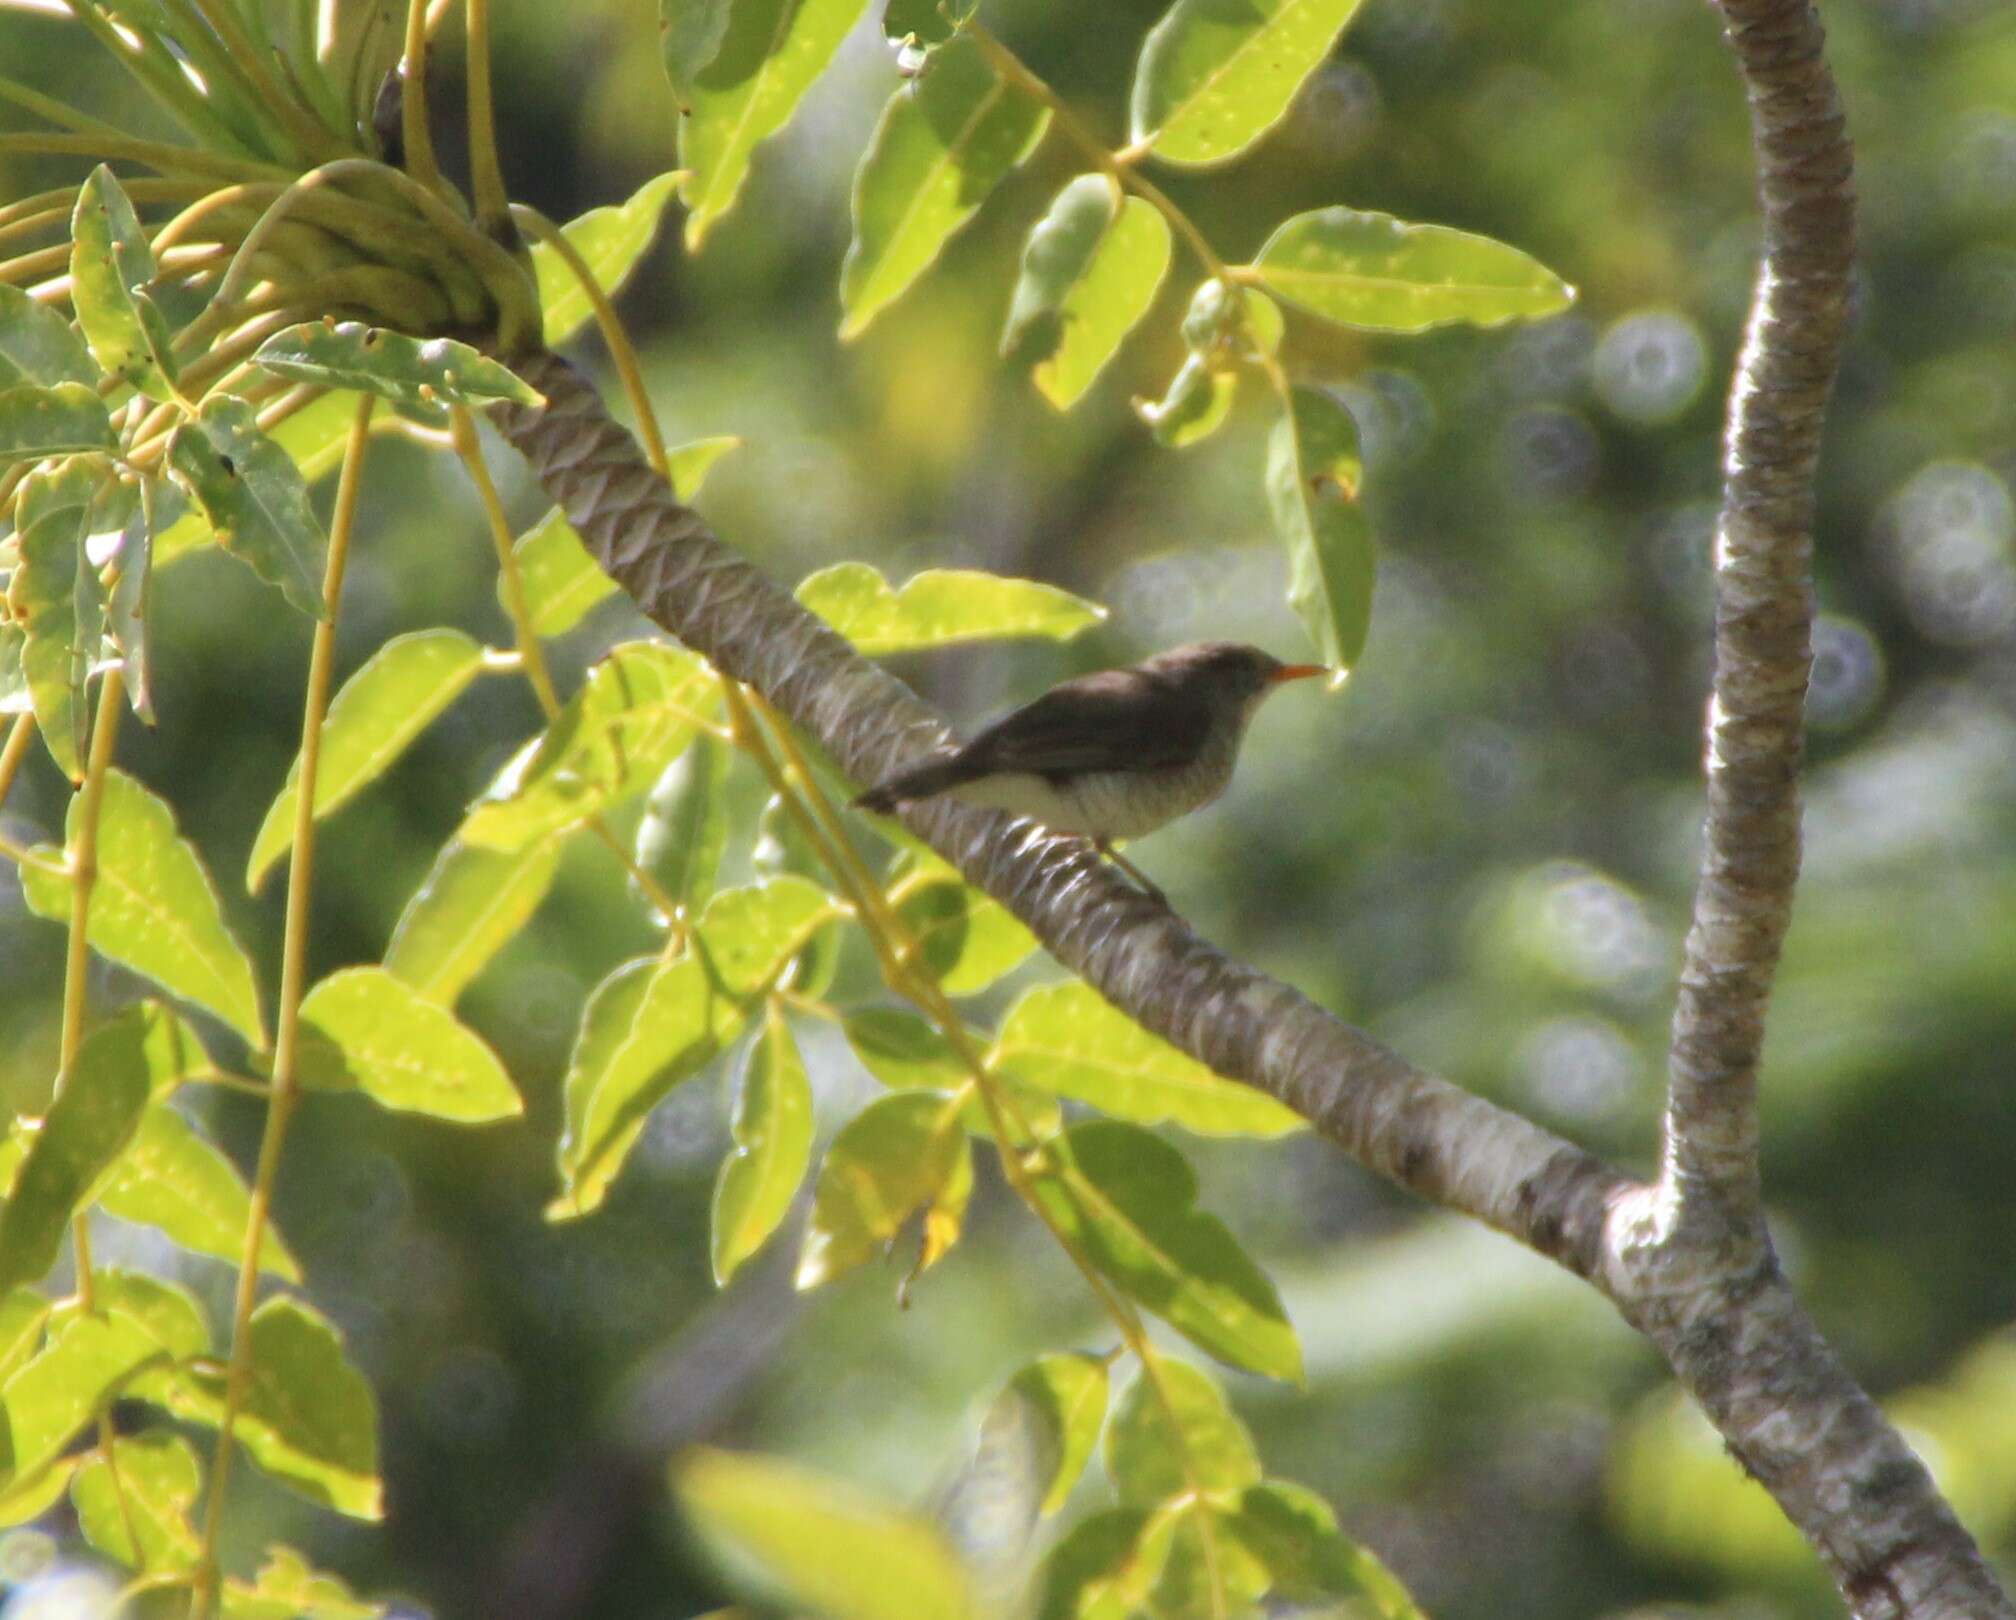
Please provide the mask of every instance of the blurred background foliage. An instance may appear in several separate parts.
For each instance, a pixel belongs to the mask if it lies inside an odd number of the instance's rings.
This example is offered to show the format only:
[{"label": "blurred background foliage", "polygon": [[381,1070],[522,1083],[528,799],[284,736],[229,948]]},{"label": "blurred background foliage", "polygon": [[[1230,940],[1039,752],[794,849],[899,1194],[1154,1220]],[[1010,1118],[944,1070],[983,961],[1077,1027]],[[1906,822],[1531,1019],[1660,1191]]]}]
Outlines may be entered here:
[{"label": "blurred background foliage", "polygon": [[[1369,649],[1347,687],[1270,706],[1228,799],[1136,852],[1198,928],[1444,1073],[1636,1168],[1653,1164],[1665,1025],[1693,868],[1720,397],[1741,329],[1757,232],[1743,105],[1710,13],[1692,0],[1372,0],[1283,129],[1232,171],[1167,180],[1229,259],[1289,212],[1339,201],[1491,233],[1531,251],[1582,289],[1573,313],[1532,327],[1361,342],[1291,316],[1291,344],[1349,403],[1364,430],[1382,562]],[[2016,507],[2016,11],[1994,0],[1838,0],[1826,17],[1860,158],[1864,255],[1856,321],[1822,468],[1807,870],[1767,1047],[1765,1167],[1780,1248],[1828,1334],[1901,1414],[1991,1551],[2016,1553],[2016,1198]],[[976,1403],[1036,1349],[1108,1342],[1087,1298],[1043,1233],[984,1177],[967,1241],[897,1309],[899,1264],[799,1300],[776,1256],[717,1297],[707,1274],[706,1199],[726,1138],[724,1078],[677,1092],[601,1214],[549,1228],[558,1077],[587,986],[653,940],[602,852],[578,841],[554,898],[463,1004],[528,1093],[526,1121],[470,1134],[317,1097],[291,1139],[279,1223],[381,1396],[391,1521],[379,1532],[309,1512],[241,1469],[230,1524],[241,1554],[282,1531],[357,1583],[444,1615],[621,1617],[699,1612],[723,1596],[663,1490],[668,1449],[701,1436],[788,1453],[911,1500],[957,1463]],[[1156,449],[1127,407],[1177,365],[1184,278],[1075,414],[1060,419],[993,355],[1022,236],[1073,167],[1047,144],[902,306],[851,347],[834,340],[849,179],[895,71],[870,17],[695,261],[667,234],[626,294],[670,439],[741,434],[702,503],[721,533],[783,579],[853,556],[891,572],[951,563],[1046,578],[1109,604],[1109,624],[1077,644],[938,654],[901,670],[958,718],[975,719],[1069,671],[1208,635],[1302,653],[1257,478],[1267,417],[1250,396],[1226,433],[1181,455]],[[1420,1211],[1316,1140],[1200,1148],[1205,1198],[1278,1275],[1309,1356],[1306,1392],[1234,1381],[1271,1471],[1311,1483],[1441,1617],[1838,1613],[1810,1558],[1606,1306],[1499,1238]],[[214,553],[175,566],[158,584],[158,731],[126,730],[121,759],[167,795],[219,874],[236,873],[295,746],[308,625]],[[672,166],[676,118],[642,0],[498,6],[503,159],[514,193],[564,219]],[[441,840],[537,715],[516,684],[480,683],[388,778],[325,831],[313,972],[374,959]],[[461,470],[389,441],[374,447],[339,674],[396,631],[449,623],[501,641],[488,544]],[[1115,139],[1134,55],[1158,1],[994,0],[989,21]],[[0,875],[0,1088],[12,1108],[38,1107],[55,1066],[62,930],[26,917],[11,870]],[[7,10],[0,45],[11,73],[89,109],[132,100],[71,25]],[[44,1527],[0,1540],[8,1620],[91,1587]],[[97,1253],[182,1277],[224,1312],[227,1271],[107,1222]],[[873,1089],[836,1035],[802,1030],[828,1130]],[[4,813],[24,843],[59,827],[65,793],[40,753]],[[280,884],[226,906],[264,961],[277,959]],[[611,603],[560,648],[576,670],[641,623]],[[221,1095],[212,1129],[249,1156],[255,1112]],[[0,159],[0,194],[50,182],[37,164]],[[99,964],[96,1005],[137,994],[137,981]],[[437,60],[444,110],[460,100],[454,47]]]}]

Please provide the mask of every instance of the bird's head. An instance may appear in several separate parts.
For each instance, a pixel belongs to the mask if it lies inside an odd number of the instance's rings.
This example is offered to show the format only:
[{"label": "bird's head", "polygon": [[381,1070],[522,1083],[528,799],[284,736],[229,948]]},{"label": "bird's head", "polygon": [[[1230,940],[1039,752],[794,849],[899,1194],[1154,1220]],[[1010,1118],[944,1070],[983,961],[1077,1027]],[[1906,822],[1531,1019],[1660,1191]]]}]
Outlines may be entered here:
[{"label": "bird's head", "polygon": [[1321,664],[1285,664],[1260,648],[1227,640],[1189,644],[1154,656],[1141,667],[1174,685],[1198,692],[1215,706],[1229,708],[1242,716],[1249,716],[1264,697],[1285,682],[1334,673]]}]

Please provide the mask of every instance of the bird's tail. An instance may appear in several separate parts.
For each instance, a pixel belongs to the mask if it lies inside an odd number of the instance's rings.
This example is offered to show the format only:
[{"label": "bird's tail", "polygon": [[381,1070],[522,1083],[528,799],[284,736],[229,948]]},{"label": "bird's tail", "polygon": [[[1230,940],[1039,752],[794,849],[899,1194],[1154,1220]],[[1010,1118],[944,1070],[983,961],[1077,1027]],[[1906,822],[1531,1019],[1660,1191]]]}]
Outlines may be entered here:
[{"label": "bird's tail", "polygon": [[854,807],[881,814],[892,813],[900,804],[933,797],[966,782],[972,773],[956,757],[929,761],[899,772],[873,789],[858,796],[853,802]]}]

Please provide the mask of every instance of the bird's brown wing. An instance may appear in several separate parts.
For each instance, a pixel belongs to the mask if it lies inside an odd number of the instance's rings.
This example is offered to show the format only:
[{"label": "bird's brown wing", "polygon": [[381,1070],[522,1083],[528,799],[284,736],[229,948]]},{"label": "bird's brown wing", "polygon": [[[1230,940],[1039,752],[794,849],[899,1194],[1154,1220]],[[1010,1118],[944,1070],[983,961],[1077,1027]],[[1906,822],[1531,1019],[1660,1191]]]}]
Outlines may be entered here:
[{"label": "bird's brown wing", "polygon": [[1048,776],[1086,771],[1148,771],[1188,763],[1201,750],[1210,724],[1207,710],[1132,668],[1098,672],[1067,681],[980,732],[962,752],[961,761],[977,773],[1012,771]]}]

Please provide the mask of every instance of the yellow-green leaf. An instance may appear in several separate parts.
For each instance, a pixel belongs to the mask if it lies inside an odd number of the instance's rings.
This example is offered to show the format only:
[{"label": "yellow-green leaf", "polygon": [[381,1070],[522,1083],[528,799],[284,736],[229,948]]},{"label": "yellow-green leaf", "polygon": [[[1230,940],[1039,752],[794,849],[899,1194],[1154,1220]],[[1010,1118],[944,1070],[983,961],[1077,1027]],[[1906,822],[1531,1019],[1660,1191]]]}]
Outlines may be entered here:
[{"label": "yellow-green leaf", "polygon": [[1039,946],[1035,938],[1005,907],[948,872],[943,881],[926,883],[905,896],[896,911],[918,944],[917,963],[934,977],[946,993],[960,997],[981,992],[1027,959]]},{"label": "yellow-green leaf", "polygon": [[1301,1349],[1272,1282],[1246,1255],[1222,1221],[1196,1208],[1197,1178],[1185,1158],[1164,1140],[1135,1125],[1101,1120],[1075,1126],[1050,1147],[1058,1166],[1037,1179],[1036,1195],[1086,1258],[1126,1293],[1210,1353],[1237,1367],[1290,1381],[1300,1381]]},{"label": "yellow-green leaf", "polygon": [[1369,520],[1359,500],[1362,466],[1355,423],[1344,407],[1323,390],[1298,385],[1291,392],[1288,411],[1277,423],[1270,438],[1266,480],[1271,513],[1290,562],[1289,598],[1325,663],[1347,669],[1357,662],[1368,635],[1373,599],[1375,560]]},{"label": "yellow-green leaf", "polygon": [[1237,1510],[1223,1521],[1237,1541],[1266,1568],[1272,1588],[1295,1600],[1351,1598],[1376,1620],[1426,1620],[1404,1586],[1372,1552],[1339,1533],[1333,1511],[1316,1493],[1286,1481],[1269,1480],[1248,1486],[1240,1495]]},{"label": "yellow-green leaf", "polygon": [[[646,182],[621,205],[595,208],[564,224],[562,232],[589,267],[602,289],[612,297],[650,246],[680,173],[663,173]],[[592,302],[558,252],[544,243],[535,243],[530,250],[543,312],[543,337],[547,347],[558,347],[593,316]]]},{"label": "yellow-green leaf", "polygon": [[726,991],[741,996],[768,987],[791,958],[808,945],[818,930],[841,914],[837,901],[817,884],[788,872],[715,894],[701,915],[699,927],[708,965]]},{"label": "yellow-green leaf", "polygon": [[1219,163],[1241,152],[1285,116],[1303,82],[1323,62],[1362,0],[1178,0],[1147,37],[1136,73],[1131,106],[1131,139],[1146,144],[1164,161],[1191,166]]},{"label": "yellow-green leaf", "polygon": [[81,187],[71,221],[71,298],[79,323],[101,370],[158,399],[171,399],[177,368],[167,321],[147,289],[156,276],[156,261],[131,203],[109,167],[100,164]]},{"label": "yellow-green leaf", "polygon": [[[653,879],[659,893],[684,912],[695,913],[713,894],[729,830],[725,784],[729,755],[726,747],[702,736],[668,767],[650,793],[635,836],[634,857],[639,868]],[[646,898],[640,885],[634,885],[640,902]]]},{"label": "yellow-green leaf", "polygon": [[695,76],[715,58],[725,37],[734,0],[659,0],[659,29],[661,58],[676,99],[684,110],[691,96]]},{"label": "yellow-green leaf", "polygon": [[451,840],[443,849],[396,924],[384,963],[386,970],[442,1006],[452,1005],[498,950],[516,936],[549,892],[566,839],[558,834],[514,850],[490,850]]},{"label": "yellow-green leaf", "polygon": [[702,1449],[688,1454],[674,1469],[673,1483],[683,1509],[706,1539],[751,1567],[794,1609],[807,1609],[833,1620],[971,1620],[981,1612],[968,1575],[939,1531],[921,1518],[858,1494],[842,1484],[775,1460]]},{"label": "yellow-green leaf", "polygon": [[[142,1324],[117,1309],[100,1314],[77,1315],[53,1331],[46,1346],[0,1386],[0,1409],[11,1441],[13,1481],[22,1485],[53,1463],[123,1381],[147,1363],[166,1354]],[[5,1441],[0,1441],[0,1463],[5,1463]]]},{"label": "yellow-green leaf", "polygon": [[481,407],[504,399],[532,406],[544,404],[543,396],[504,365],[465,344],[443,337],[419,339],[359,322],[326,320],[300,323],[272,335],[261,344],[252,359],[263,368],[289,380],[322,387],[345,388],[373,394],[401,404],[430,407],[452,404]]},{"label": "yellow-green leaf", "polygon": [[1302,1118],[1253,1087],[1225,1080],[1127,1018],[1082,982],[1072,981],[1030,990],[1009,1010],[988,1060],[990,1067],[1046,1092],[1088,1103],[1109,1115],[1143,1124],[1176,1123],[1201,1134],[1275,1137],[1304,1127]]},{"label": "yellow-green leaf", "polygon": [[259,429],[252,406],[233,395],[215,391],[205,399],[198,417],[178,425],[170,439],[166,457],[172,471],[202,510],[220,544],[247,563],[263,579],[276,586],[298,610],[318,620],[328,617],[320,589],[325,539],[309,500],[303,475],[282,445]]},{"label": "yellow-green leaf", "polygon": [[51,385],[21,384],[0,390],[0,463],[90,451],[111,452],[118,444],[106,407],[94,387],[74,382],[63,382]]},{"label": "yellow-green leaf", "polygon": [[1159,1558],[1166,1554],[1167,1542],[1146,1537],[1151,1515],[1145,1508],[1127,1507],[1104,1510],[1085,1518],[1057,1544],[1045,1562],[1041,1597],[1036,1610],[1038,1620],[1128,1620],[1142,1611],[1160,1571]]},{"label": "yellow-green leaf", "polygon": [[1227,420],[1238,389],[1237,371],[1216,369],[1205,355],[1193,352],[1176,372],[1160,400],[1135,399],[1132,407],[1160,444],[1175,448],[1189,447],[1216,432]]},{"label": "yellow-green leaf", "polygon": [[950,1094],[932,1091],[906,1091],[874,1100],[838,1133],[823,1160],[815,1186],[813,1207],[795,1280],[799,1289],[815,1288],[862,1264],[892,1242],[907,1221],[938,1196],[951,1178],[966,1140],[959,1118],[960,1105]]},{"label": "yellow-green leaf", "polygon": [[[461,631],[444,628],[407,633],[388,640],[344,683],[330,706],[324,726],[316,787],[315,818],[326,818],[390,767],[416,737],[473,682],[482,669],[483,647]],[[290,767],[285,785],[270,805],[255,838],[246,871],[246,888],[255,891],[271,865],[291,848],[296,815],[299,757]]]},{"label": "yellow-green leaf", "polygon": [[680,130],[681,194],[689,209],[685,238],[689,251],[698,251],[713,224],[730,209],[746,177],[754,147],[782,128],[864,10],[866,0],[733,0],[727,29],[711,62],[695,76]]},{"label": "yellow-green leaf", "polygon": [[1160,1357],[1154,1375],[1139,1373],[1121,1398],[1107,1432],[1105,1453],[1106,1469],[1122,1502],[1151,1507],[1194,1490],[1217,1491],[1239,1490],[1260,1480],[1261,1471],[1252,1436],[1228,1406],[1222,1388],[1206,1371],[1187,1362]]},{"label": "yellow-green leaf", "polygon": [[70,1481],[71,1497],[84,1538],[101,1553],[139,1574],[193,1569],[201,1555],[201,1540],[187,1516],[201,1493],[202,1471],[194,1449],[179,1435],[157,1430],[117,1440],[112,1456],[92,1455],[83,1462]]},{"label": "yellow-green leaf", "polygon": [[1001,179],[1031,152],[1047,128],[1049,109],[1015,90],[998,75],[976,40],[961,35],[930,54],[918,76],[897,86],[856,173],[852,205],[854,235],[841,275],[842,340],[857,337],[880,311],[896,300],[938,257],[946,242],[970,219]]},{"label": "yellow-green leaf", "polygon": [[1413,332],[1457,322],[1486,326],[1558,313],[1573,301],[1575,290],[1530,256],[1497,240],[1443,226],[1411,224],[1382,213],[1362,212],[1339,206],[1296,215],[1277,228],[1262,249],[1254,267],[1268,288],[1334,323],[1367,330]]},{"label": "yellow-green leaf", "polygon": [[722,1285],[767,1241],[789,1209],[808,1166],[812,1132],[812,1097],[805,1068],[779,1004],[770,1002],[763,1031],[750,1048],[732,1120],[733,1150],[722,1162],[716,1182],[712,1211],[712,1264],[716,1283]]},{"label": "yellow-green leaf", "polygon": [[[144,1113],[133,1141],[119,1161],[98,1202],[110,1215],[155,1227],[184,1248],[235,1263],[241,1258],[250,1202],[245,1184],[231,1161],[166,1103],[154,1103]],[[300,1281],[299,1268],[270,1220],[263,1234],[259,1268],[288,1281]]]},{"label": "yellow-green leaf", "polygon": [[23,482],[17,508],[19,563],[9,594],[21,633],[21,672],[39,729],[53,758],[73,781],[81,780],[90,715],[87,680],[102,639],[104,605],[96,571],[89,564],[89,540],[102,529],[123,527],[122,487],[113,480],[109,462],[98,456],[77,456],[59,463],[53,471],[37,470]]},{"label": "yellow-green leaf", "polygon": [[306,1087],[329,1090],[358,1088],[382,1106],[462,1123],[481,1123],[519,1116],[524,1106],[495,1053],[444,1006],[427,998],[383,968],[365,966],[336,971],[316,984],[301,1004],[300,1079]]},{"label": "yellow-green leaf", "polygon": [[225,1620],[378,1620],[388,1612],[386,1605],[358,1599],[340,1578],[312,1569],[293,1548],[275,1544],[268,1548],[266,1560],[253,1580],[226,1579],[219,1602]]},{"label": "yellow-green leaf", "polygon": [[895,590],[871,564],[845,561],[809,575],[796,589],[797,600],[870,657],[978,640],[1029,637],[1065,641],[1106,618],[1106,609],[1050,585],[975,571],[934,569],[921,572]]},{"label": "yellow-green leaf", "polygon": [[1042,1463],[1040,1511],[1046,1515],[1056,1512],[1065,1502],[1094,1451],[1106,1413],[1109,1385],[1107,1363],[1098,1357],[1076,1352],[1045,1355],[1021,1369],[1010,1381],[1003,1396],[1017,1401],[1041,1438],[1037,1450]]},{"label": "yellow-green leaf", "polygon": [[[134,779],[115,769],[106,773],[100,818],[97,879],[93,893],[87,938],[93,948],[217,1015],[262,1049],[266,1040],[250,961],[226,927],[218,894],[194,847],[178,835],[170,808]],[[49,869],[61,861],[61,851],[42,845],[21,869],[24,898],[37,916],[68,920],[71,882],[67,874]],[[67,834],[74,845],[82,797],[72,800]]]}]

